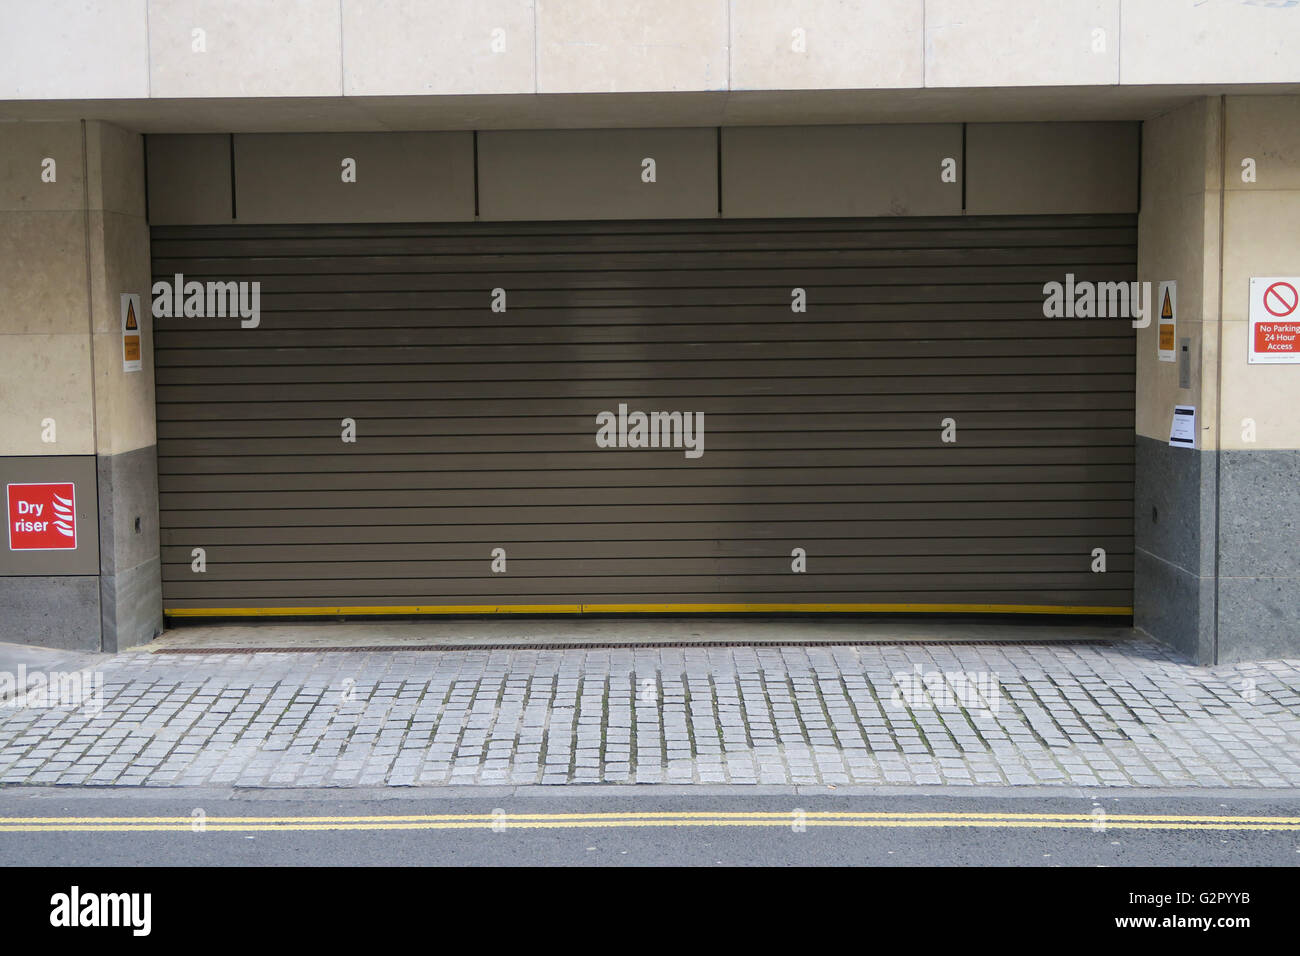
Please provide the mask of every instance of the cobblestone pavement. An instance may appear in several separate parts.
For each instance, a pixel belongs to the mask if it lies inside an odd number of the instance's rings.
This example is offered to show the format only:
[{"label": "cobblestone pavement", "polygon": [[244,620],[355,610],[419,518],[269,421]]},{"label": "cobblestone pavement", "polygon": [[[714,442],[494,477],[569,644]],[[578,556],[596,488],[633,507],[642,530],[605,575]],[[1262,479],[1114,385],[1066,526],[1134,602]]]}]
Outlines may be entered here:
[{"label": "cobblestone pavement", "polygon": [[134,652],[105,660],[99,705],[30,706],[35,698],[0,705],[0,783],[114,785],[338,786],[618,782],[921,785],[1061,785],[1132,787],[1300,787],[1300,660],[1196,669],[1151,642],[1126,642],[1114,645],[989,645],[416,651],[158,655]]}]

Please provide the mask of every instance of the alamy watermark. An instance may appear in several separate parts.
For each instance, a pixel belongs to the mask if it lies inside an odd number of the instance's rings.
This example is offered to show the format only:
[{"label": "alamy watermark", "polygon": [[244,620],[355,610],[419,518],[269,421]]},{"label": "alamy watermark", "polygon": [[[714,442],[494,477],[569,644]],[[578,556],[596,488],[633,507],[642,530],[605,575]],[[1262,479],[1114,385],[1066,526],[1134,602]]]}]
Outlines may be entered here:
[{"label": "alamy watermark", "polygon": [[597,431],[595,437],[596,445],[601,448],[682,448],[687,459],[701,458],[704,451],[704,412],[657,411],[651,412],[629,411],[627,403],[619,403],[617,412],[601,411],[596,416]]},{"label": "alamy watermark", "polygon": [[913,673],[899,672],[892,675],[894,686],[889,703],[895,707],[925,708],[939,710],[956,710],[961,709],[980,712],[985,717],[999,712],[1001,700],[1001,685],[997,675],[987,672],[923,671],[922,665],[916,664]]},{"label": "alamy watermark", "polygon": [[35,709],[72,708],[82,707],[92,713],[98,713],[104,705],[104,672],[87,670],[67,672],[28,671],[26,665],[20,663],[16,672],[0,671],[0,707]]},{"label": "alamy watermark", "polygon": [[1042,309],[1045,318],[1128,318],[1133,328],[1145,328],[1150,326],[1153,302],[1152,282],[1095,282],[1088,280],[1076,280],[1074,274],[1068,273],[1064,282],[1050,281],[1043,286],[1044,303]]},{"label": "alamy watermark", "polygon": [[67,893],[56,893],[50,899],[51,910],[49,921],[51,926],[60,928],[103,927],[130,929],[134,937],[150,936],[152,894],[147,892],[98,893],[82,891],[79,886],[73,885]]},{"label": "alamy watermark", "polygon": [[183,274],[176,273],[171,283],[161,279],[152,285],[152,313],[155,318],[190,317],[201,318],[239,317],[241,328],[256,328],[260,323],[260,305],[261,283],[257,281],[186,281]]}]

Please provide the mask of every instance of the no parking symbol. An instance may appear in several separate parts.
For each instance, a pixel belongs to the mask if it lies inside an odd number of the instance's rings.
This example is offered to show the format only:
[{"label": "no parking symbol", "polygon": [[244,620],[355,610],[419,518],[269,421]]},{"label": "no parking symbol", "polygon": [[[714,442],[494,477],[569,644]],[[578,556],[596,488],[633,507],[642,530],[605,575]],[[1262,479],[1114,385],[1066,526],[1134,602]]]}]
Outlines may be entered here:
[{"label": "no parking symbol", "polygon": [[1251,279],[1250,289],[1248,360],[1249,364],[1281,364],[1300,363],[1300,285],[1300,277],[1259,277]]},{"label": "no parking symbol", "polygon": [[1295,285],[1285,281],[1279,281],[1273,283],[1266,288],[1263,295],[1263,306],[1271,315],[1281,318],[1289,316],[1294,312],[1300,299]]}]

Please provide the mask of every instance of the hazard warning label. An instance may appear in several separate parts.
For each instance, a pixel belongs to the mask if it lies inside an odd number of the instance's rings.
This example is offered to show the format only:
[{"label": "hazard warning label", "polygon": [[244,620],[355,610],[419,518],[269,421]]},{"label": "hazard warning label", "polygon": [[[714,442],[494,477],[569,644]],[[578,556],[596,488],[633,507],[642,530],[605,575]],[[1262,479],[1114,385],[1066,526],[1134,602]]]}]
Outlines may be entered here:
[{"label": "hazard warning label", "polygon": [[1176,324],[1177,290],[1176,281],[1162,281],[1159,285],[1159,290],[1156,300],[1158,307],[1158,359],[1163,362],[1174,362],[1176,358]]},{"label": "hazard warning label", "polygon": [[140,371],[142,367],[141,352],[140,305],[140,295],[127,293],[121,295],[121,319],[123,342],[123,370],[129,372]]},{"label": "hazard warning label", "polygon": [[1252,364],[1300,364],[1300,277],[1253,277],[1250,282],[1248,362]]}]

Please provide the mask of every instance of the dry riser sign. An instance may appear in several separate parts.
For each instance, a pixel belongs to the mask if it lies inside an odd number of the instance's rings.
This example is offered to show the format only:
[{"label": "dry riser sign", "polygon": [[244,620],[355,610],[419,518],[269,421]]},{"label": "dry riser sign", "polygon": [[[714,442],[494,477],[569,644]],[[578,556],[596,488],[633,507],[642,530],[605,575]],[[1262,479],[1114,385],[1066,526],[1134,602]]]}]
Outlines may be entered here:
[{"label": "dry riser sign", "polygon": [[11,483],[6,486],[8,511],[8,542],[10,550],[76,550],[75,484],[68,483]]},{"label": "dry riser sign", "polygon": [[1248,360],[1249,364],[1300,364],[1300,277],[1253,277],[1250,282]]}]

